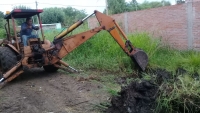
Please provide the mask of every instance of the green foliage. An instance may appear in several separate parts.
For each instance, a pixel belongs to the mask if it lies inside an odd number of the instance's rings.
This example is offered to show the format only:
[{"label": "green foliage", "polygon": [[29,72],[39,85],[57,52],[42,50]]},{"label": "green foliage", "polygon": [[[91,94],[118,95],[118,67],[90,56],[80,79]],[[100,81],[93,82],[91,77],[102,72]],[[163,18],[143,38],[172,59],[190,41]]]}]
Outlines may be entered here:
[{"label": "green foliage", "polygon": [[198,78],[193,78],[191,75],[185,74],[186,75],[178,76],[175,82],[169,82],[161,85],[160,88],[161,92],[159,97],[157,100],[158,106],[157,104],[156,112],[162,111],[162,113],[176,113],[180,112],[185,113],[195,113],[200,112],[200,102],[199,104],[200,98],[200,93],[199,95],[200,89],[199,90],[200,85],[199,76],[196,77]]},{"label": "green foliage", "polygon": [[0,13],[0,18],[4,18],[4,14],[1,10]]},{"label": "green foliage", "polygon": [[42,10],[44,10],[42,14],[41,15],[42,22],[45,24],[58,23],[63,23],[64,21],[65,15],[61,8],[54,7],[52,8],[46,8]]},{"label": "green foliage", "polygon": [[[111,36],[110,34],[105,31],[102,31],[94,36],[83,44],[77,48],[64,58],[67,61],[72,65],[80,68],[89,69],[93,68],[97,69],[110,71],[115,72],[131,72],[133,67],[134,67],[134,63],[131,60],[124,52]],[[134,33],[136,34],[131,34],[127,36],[135,47],[140,48],[146,52],[149,58],[149,61],[148,68],[161,68],[174,72],[178,68],[182,68],[186,70],[191,73],[198,72],[200,72],[200,59],[199,61],[200,54],[199,52],[191,51],[181,51],[162,45],[161,41],[162,40],[158,38],[156,39],[152,39],[152,36],[146,33]],[[55,35],[59,33],[60,32],[54,32],[52,33],[46,33],[45,36],[52,40]],[[82,32],[88,30],[84,27],[81,27],[77,29],[78,31]],[[74,31],[75,34],[79,32]]]},{"label": "green foliage", "polygon": [[4,28],[5,22],[4,17],[4,13],[0,11],[0,28]]},{"label": "green foliage", "polygon": [[148,9],[153,8],[162,7],[163,5],[167,6],[171,5],[171,3],[167,1],[163,1],[159,2],[155,1],[151,2],[145,1],[141,4],[140,5],[139,7],[141,11],[143,9]]},{"label": "green foliage", "polygon": [[126,11],[127,11],[127,6],[125,0],[107,0],[108,4],[108,8],[109,14],[113,14],[122,13]]},{"label": "green foliage", "polygon": [[[95,35],[92,39],[91,39],[80,46],[74,51],[67,56],[66,56],[65,60],[67,60],[71,65],[75,65],[82,68],[88,69],[93,68],[102,70],[113,71],[122,71],[122,69],[130,69],[124,67],[130,67],[130,59],[127,58],[126,54],[122,51],[120,47],[107,32],[106,32]],[[84,54],[83,52],[84,50]]]},{"label": "green foliage", "polygon": [[168,1],[162,0],[164,1],[159,2],[155,1],[149,2],[150,1],[145,1],[141,4],[140,4],[135,0],[133,0],[128,3],[125,2],[125,0],[108,0],[108,6],[109,14],[116,14],[126,12],[141,10],[146,9],[155,8],[164,6],[168,6],[172,4]]},{"label": "green foliage", "polygon": [[77,21],[81,19],[82,19],[87,16],[84,10],[78,10],[74,8],[70,7],[66,7],[68,8],[64,8],[62,9],[65,14],[65,17],[64,22],[65,26],[69,26],[76,22]]},{"label": "green foliage", "polygon": [[119,92],[111,88],[108,88],[107,90],[110,95],[114,96],[118,96],[119,94],[117,93]]},{"label": "green foliage", "polygon": [[176,0],[176,4],[181,4],[185,3],[185,0]]},{"label": "green foliage", "polygon": [[74,8],[70,7],[64,8],[59,8],[56,7],[52,8],[45,8],[43,13],[41,15],[42,20],[44,24],[57,23],[61,23],[65,26],[69,26],[75,22],[85,17],[86,15],[85,11],[83,10],[78,10]]},{"label": "green foliage", "polygon": [[127,4],[127,7],[128,11],[135,11],[140,10],[138,2],[136,0],[132,0],[131,2]]},{"label": "green foliage", "polygon": [[6,34],[5,29],[1,28],[0,29],[0,39],[2,39],[6,37]]},{"label": "green foliage", "polygon": [[0,11],[0,39],[4,38],[6,36],[4,27],[5,23],[4,17],[4,13]]},{"label": "green foliage", "polygon": [[4,26],[6,22],[7,21],[2,18],[0,18],[0,28],[4,28]]}]

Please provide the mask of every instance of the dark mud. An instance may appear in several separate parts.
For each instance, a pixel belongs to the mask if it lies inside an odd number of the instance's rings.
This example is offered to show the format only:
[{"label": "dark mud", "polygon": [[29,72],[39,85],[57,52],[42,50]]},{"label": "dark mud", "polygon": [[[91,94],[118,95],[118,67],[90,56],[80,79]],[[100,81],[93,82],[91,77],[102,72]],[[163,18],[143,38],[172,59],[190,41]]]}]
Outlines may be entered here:
[{"label": "dark mud", "polygon": [[[169,72],[164,69],[147,70],[146,74],[147,73],[150,75],[155,75],[154,77],[152,76],[151,80],[147,81],[142,79],[142,77],[141,78],[141,80],[134,81],[125,87],[122,87],[121,91],[117,94],[120,94],[111,98],[111,105],[106,111],[106,113],[154,113],[156,105],[157,105],[156,100],[160,93],[159,87],[160,85],[166,83],[164,82],[171,83],[176,82],[177,77],[181,75],[187,74],[188,72],[182,68],[178,68],[175,73],[174,76],[172,72]],[[180,105],[174,101],[173,103],[172,101],[173,106],[176,107],[177,110],[175,111],[179,111],[183,110],[183,106],[185,105]],[[126,84],[126,78],[123,77],[123,78],[118,79],[117,82],[122,85],[122,84]],[[189,106],[190,109],[191,107],[190,111],[193,111],[197,109],[198,108],[193,107],[194,105],[191,106],[191,103],[188,103],[190,104],[185,106]],[[196,71],[193,75],[192,73],[192,77],[197,78],[199,77],[199,75]],[[162,90],[166,90],[168,89],[164,89]],[[142,75],[138,75],[140,76],[143,76]]]},{"label": "dark mud", "polygon": [[125,87],[122,87],[122,89],[120,93],[119,91],[119,96],[116,96],[111,99],[111,104],[112,104],[106,112],[109,113],[153,113],[153,111],[155,107],[155,101],[157,96],[158,88],[154,83],[147,81],[143,81],[137,82],[139,81],[134,81],[129,85]]}]

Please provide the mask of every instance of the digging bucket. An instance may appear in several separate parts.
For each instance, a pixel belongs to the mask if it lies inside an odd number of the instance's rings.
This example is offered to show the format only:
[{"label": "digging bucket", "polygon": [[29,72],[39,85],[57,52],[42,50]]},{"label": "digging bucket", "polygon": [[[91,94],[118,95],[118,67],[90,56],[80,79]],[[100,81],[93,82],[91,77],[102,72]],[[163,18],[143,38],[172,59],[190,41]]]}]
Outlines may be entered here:
[{"label": "digging bucket", "polygon": [[148,63],[148,58],[147,54],[142,50],[137,48],[135,49],[131,52],[130,56],[133,61],[137,66],[138,67],[143,71],[144,71]]}]

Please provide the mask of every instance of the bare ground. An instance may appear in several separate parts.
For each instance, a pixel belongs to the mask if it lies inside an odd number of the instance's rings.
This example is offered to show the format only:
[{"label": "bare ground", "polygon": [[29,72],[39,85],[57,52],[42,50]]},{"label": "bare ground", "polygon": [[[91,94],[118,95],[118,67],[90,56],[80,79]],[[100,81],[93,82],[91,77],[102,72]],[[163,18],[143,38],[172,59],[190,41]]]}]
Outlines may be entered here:
[{"label": "bare ground", "polygon": [[81,80],[71,76],[68,74],[62,72],[50,73],[45,72],[43,69],[35,69],[24,73],[16,79],[8,84],[2,89],[0,91],[0,113],[98,113],[98,111],[93,107],[103,101],[107,100],[109,98],[103,89],[101,85],[95,82]]}]

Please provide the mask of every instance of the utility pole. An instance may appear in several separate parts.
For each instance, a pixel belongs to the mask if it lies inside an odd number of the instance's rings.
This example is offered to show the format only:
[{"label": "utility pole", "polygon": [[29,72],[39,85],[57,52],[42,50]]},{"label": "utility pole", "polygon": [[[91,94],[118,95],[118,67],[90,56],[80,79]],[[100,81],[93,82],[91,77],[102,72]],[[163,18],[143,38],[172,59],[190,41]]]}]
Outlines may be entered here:
[{"label": "utility pole", "polygon": [[[35,1],[36,7],[37,10],[38,8],[38,4],[37,0]],[[39,26],[39,22],[37,18],[36,18],[38,26]]]},{"label": "utility pole", "polygon": [[165,0],[162,0],[162,6],[165,6]]},{"label": "utility pole", "polygon": [[[38,4],[37,0],[35,1],[36,5],[36,9],[38,9]],[[39,21],[37,17],[36,20],[38,22],[36,22],[38,25],[39,28]],[[38,35],[38,31],[36,31],[37,36]]]},{"label": "utility pole", "polygon": [[132,1],[135,6],[137,12],[137,1],[136,0],[132,0]]},{"label": "utility pole", "polygon": [[105,0],[106,4],[106,13],[108,16],[108,4],[107,0]]},{"label": "utility pole", "polygon": [[35,1],[36,5],[36,9],[38,9],[38,3],[39,2]]}]

